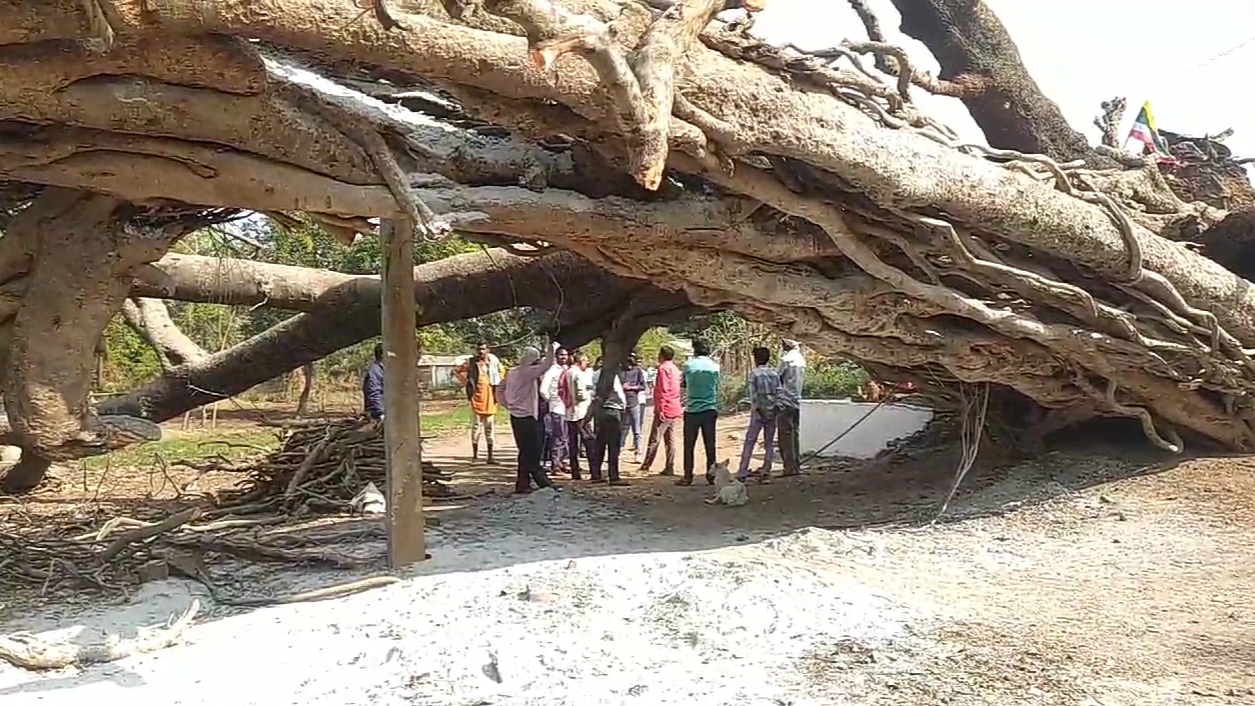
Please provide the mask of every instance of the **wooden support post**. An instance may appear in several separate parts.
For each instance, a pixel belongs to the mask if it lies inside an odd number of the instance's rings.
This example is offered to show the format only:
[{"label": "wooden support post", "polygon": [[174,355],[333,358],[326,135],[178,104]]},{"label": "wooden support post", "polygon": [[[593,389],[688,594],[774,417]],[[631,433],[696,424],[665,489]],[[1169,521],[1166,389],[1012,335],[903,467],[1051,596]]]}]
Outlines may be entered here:
[{"label": "wooden support post", "polygon": [[389,565],[395,569],[426,559],[423,507],[419,393],[418,384],[415,289],[413,274],[413,226],[404,220],[382,220],[380,229],[382,258],[382,329],[384,356],[384,425],[387,474],[387,501],[388,517],[387,538]]}]

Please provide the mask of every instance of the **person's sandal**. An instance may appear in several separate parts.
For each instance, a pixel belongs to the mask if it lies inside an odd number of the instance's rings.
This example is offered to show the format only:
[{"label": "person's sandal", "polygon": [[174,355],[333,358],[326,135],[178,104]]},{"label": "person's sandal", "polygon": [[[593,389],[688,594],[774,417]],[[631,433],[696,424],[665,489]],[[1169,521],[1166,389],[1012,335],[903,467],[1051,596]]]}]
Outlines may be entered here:
[{"label": "person's sandal", "polygon": [[613,487],[624,487],[632,485],[630,482],[624,479],[618,479],[609,481],[609,485]]},{"label": "person's sandal", "polygon": [[693,478],[689,477],[684,477],[675,481],[675,486],[693,486]]}]

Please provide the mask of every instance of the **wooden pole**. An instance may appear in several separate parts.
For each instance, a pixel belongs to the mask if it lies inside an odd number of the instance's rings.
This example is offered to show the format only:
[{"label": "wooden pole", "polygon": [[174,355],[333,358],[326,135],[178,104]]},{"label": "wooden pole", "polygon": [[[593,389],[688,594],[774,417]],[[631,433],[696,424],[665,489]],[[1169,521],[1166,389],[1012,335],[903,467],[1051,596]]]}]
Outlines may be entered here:
[{"label": "wooden pole", "polygon": [[387,502],[388,516],[387,539],[389,565],[395,569],[426,559],[423,508],[419,392],[418,383],[415,290],[413,275],[413,227],[406,220],[381,220],[382,282],[382,331],[384,355],[384,425],[387,474]]}]

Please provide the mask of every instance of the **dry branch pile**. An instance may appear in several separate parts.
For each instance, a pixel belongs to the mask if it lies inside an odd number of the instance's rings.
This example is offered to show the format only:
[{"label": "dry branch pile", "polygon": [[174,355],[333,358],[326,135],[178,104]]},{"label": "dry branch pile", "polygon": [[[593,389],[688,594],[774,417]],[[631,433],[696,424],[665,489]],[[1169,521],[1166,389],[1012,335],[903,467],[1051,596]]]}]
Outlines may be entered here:
[{"label": "dry branch pile", "polygon": [[[45,528],[37,523],[16,523],[0,529],[0,584],[40,585],[45,592],[65,585],[114,592],[167,574],[172,553],[217,553],[243,560],[312,563],[348,568],[363,566],[363,561],[315,548],[298,548],[315,542],[289,533],[276,538],[266,533],[281,532],[315,512],[347,512],[351,499],[369,483],[386,488],[382,426],[367,419],[349,418],[319,422],[309,422],[288,432],[280,449],[259,458],[242,462],[220,461],[223,471],[246,476],[236,487],[220,492],[212,504],[195,504],[169,514],[155,509],[140,518],[112,517],[102,522],[97,512],[72,524]],[[458,498],[447,484],[453,476],[424,461],[424,496],[430,499]],[[381,537],[382,526],[373,526],[364,536]],[[198,467],[201,472],[217,466]]]},{"label": "dry branch pile", "polygon": [[1178,164],[1164,166],[1165,177],[1176,192],[1191,194],[1217,208],[1235,212],[1255,209],[1255,193],[1244,165],[1252,161],[1248,158],[1237,158],[1223,142],[1231,131],[1213,136],[1193,137],[1166,131],[1160,131]]},{"label": "dry branch pile", "polygon": [[[382,562],[382,552],[363,557],[351,550],[358,541],[382,539],[384,529],[377,523],[330,529],[331,533],[292,528],[288,516],[234,514],[251,508],[208,508],[193,505],[168,515],[157,513],[148,521],[118,516],[76,534],[65,535],[66,527],[43,527],[29,523],[0,530],[0,586],[39,586],[41,595],[64,594],[65,589],[86,588],[110,594],[128,593],[140,583],[177,576],[201,582],[218,605],[258,606],[330,599],[399,581],[392,576],[375,576],[289,595],[237,595],[225,592],[207,568],[214,557],[257,562],[306,564],[352,570],[371,569]],[[172,645],[192,622],[200,606],[195,599],[185,613],[162,630],[140,629],[137,637],[114,640],[101,645],[49,643],[30,635],[0,635],[0,660],[28,669],[51,669],[112,661]]]},{"label": "dry branch pile", "polygon": [[[303,425],[289,432],[278,450],[250,463],[246,478],[238,484],[238,488],[221,494],[218,501],[222,507],[247,506],[262,511],[298,512],[302,509],[339,512],[347,510],[352,499],[371,482],[381,489],[386,488],[386,460],[382,425],[365,418],[347,418]],[[423,462],[423,495],[428,498],[452,498],[455,494],[446,484],[453,476],[428,462]]]}]

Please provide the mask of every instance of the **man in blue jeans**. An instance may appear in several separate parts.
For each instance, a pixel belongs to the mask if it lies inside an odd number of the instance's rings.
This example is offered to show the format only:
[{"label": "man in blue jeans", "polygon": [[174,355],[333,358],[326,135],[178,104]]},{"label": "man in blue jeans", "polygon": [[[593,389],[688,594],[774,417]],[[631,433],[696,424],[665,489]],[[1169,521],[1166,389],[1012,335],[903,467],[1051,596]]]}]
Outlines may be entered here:
[{"label": "man in blue jeans", "polygon": [[[624,370],[620,377],[621,384],[626,398],[626,404],[623,414],[623,426],[632,432],[634,460],[639,463],[641,459],[642,445],[641,441],[642,433],[643,409],[641,398],[641,394],[646,388],[646,374],[639,364],[636,354],[632,353],[628,357]],[[626,445],[627,435],[626,431],[621,436],[620,445],[621,449]]]},{"label": "man in blue jeans", "polygon": [[771,355],[769,349],[758,345],[752,352],[755,368],[749,373],[748,388],[751,410],[750,420],[743,446],[738,475],[740,482],[748,482],[749,468],[758,437],[762,434],[765,451],[764,464],[761,470],[760,483],[769,483],[774,460],[777,406],[777,401],[781,384],[778,372],[769,365]]},{"label": "man in blue jeans", "polygon": [[718,392],[721,372],[720,367],[712,358],[709,343],[699,340],[693,343],[694,357],[687,361],[683,369],[682,386],[686,392],[686,399],[683,426],[684,447],[683,456],[683,477],[676,481],[676,485],[689,486],[693,484],[695,464],[695,447],[698,434],[702,437],[705,454],[705,476],[708,485],[714,485],[714,476],[709,470],[716,461],[716,424],[718,416]]}]

